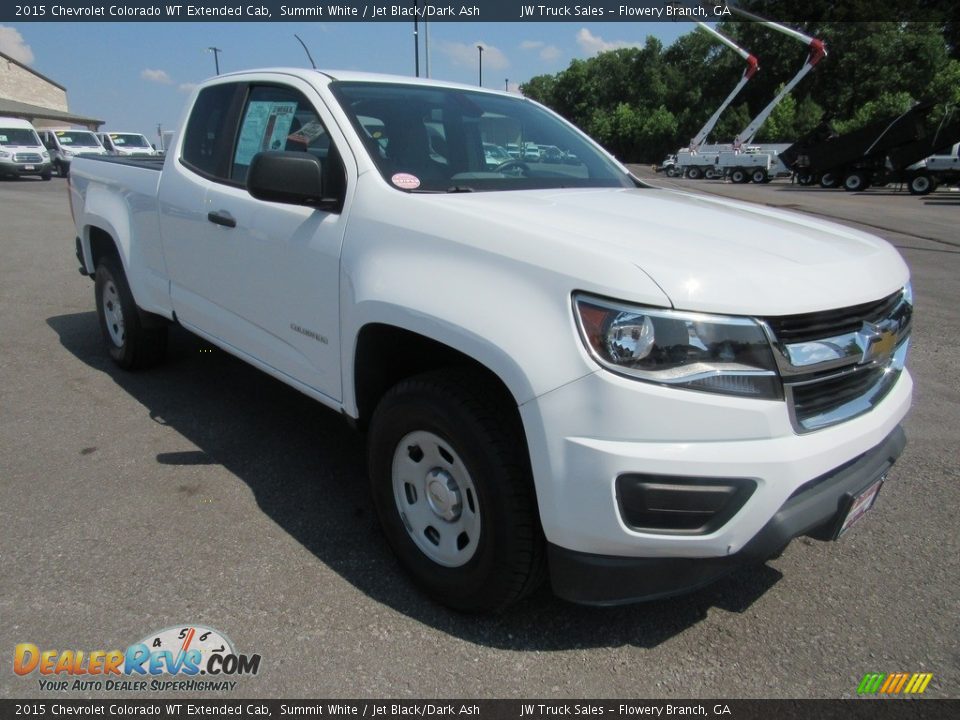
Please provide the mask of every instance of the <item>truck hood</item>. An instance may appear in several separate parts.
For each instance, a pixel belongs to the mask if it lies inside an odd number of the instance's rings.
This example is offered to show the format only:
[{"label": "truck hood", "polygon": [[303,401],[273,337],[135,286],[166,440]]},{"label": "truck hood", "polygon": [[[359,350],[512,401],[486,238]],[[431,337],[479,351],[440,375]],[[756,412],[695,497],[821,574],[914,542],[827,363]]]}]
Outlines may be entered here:
[{"label": "truck hood", "polygon": [[[598,252],[634,264],[659,286],[677,309],[735,314],[780,315],[837,308],[872,301],[895,291],[908,281],[909,271],[896,249],[880,238],[840,225],[794,213],[707,196],[662,189],[566,189],[465,194],[456,196],[432,196],[436,201],[458,204],[460,210],[487,222],[494,221],[516,236],[536,234],[541,241],[557,244],[557,252]],[[624,299],[630,298],[630,289],[624,287]]]}]

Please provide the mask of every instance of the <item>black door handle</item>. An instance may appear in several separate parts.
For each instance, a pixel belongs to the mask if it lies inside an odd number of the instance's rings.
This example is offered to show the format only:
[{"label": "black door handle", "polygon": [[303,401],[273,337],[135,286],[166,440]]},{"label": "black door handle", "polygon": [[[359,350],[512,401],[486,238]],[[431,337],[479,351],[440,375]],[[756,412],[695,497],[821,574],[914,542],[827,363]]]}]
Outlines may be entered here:
[{"label": "black door handle", "polygon": [[230,228],[236,227],[236,219],[226,213],[213,212],[209,212],[207,216],[208,220],[212,223]]}]

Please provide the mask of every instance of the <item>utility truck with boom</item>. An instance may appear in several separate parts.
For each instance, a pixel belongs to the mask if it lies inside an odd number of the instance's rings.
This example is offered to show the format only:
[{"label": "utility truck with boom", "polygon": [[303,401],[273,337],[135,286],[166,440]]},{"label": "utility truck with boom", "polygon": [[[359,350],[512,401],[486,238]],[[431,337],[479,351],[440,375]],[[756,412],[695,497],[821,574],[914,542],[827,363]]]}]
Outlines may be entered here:
[{"label": "utility truck with boom", "polygon": [[[120,369],[135,370],[163,361],[169,325],[177,324],[339,413],[366,435],[372,498],[389,545],[420,587],[439,601],[466,612],[498,610],[532,592],[546,576],[559,597],[604,606],[693,590],[738,567],[776,557],[795,536],[839,539],[874,506],[905,441],[901,423],[911,403],[912,380],[905,366],[914,307],[908,269],[896,250],[878,237],[808,216],[647,186],[570,123],[533,101],[510,94],[436,81],[359,73],[280,68],[220,75],[196,88],[166,158],[75,157],[69,183],[80,272],[91,279],[104,347]],[[491,167],[485,145],[556,147],[568,160],[551,164],[511,158]]]}]

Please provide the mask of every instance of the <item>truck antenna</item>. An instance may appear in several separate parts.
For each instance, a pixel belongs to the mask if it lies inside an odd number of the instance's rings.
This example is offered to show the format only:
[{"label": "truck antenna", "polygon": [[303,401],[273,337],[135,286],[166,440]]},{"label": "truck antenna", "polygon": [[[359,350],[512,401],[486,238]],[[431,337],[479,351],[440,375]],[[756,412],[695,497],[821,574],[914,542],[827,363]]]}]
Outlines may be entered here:
[{"label": "truck antenna", "polygon": [[313,69],[317,69],[316,65],[306,45],[302,39],[296,34],[293,36],[299,41],[303,48],[310,62]]}]

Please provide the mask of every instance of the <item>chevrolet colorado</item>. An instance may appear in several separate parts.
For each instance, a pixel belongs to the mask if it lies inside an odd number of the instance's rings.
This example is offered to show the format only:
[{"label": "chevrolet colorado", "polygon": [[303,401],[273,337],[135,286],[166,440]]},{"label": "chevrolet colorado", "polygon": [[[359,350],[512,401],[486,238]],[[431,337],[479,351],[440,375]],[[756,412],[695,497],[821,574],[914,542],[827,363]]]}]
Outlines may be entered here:
[{"label": "chevrolet colorado", "polygon": [[[857,230],[771,208],[647,186],[578,129],[542,106],[519,96],[440,82],[370,74],[280,68],[221,75],[197,87],[166,159],[76,158],[69,182],[80,270],[95,282],[95,300],[106,349],[121,368],[142,368],[163,359],[168,324],[181,326],[341,413],[366,434],[373,501],[386,536],[403,566],[430,595],[461,611],[496,611],[525,596],[548,576],[556,594],[573,602],[602,605],[666,596],[700,587],[738,566],[766,561],[799,535],[835,540],[869,509],[905,441],[900,424],[911,402],[912,381],[905,367],[913,304],[907,266],[889,243]],[[559,164],[512,157],[491,166],[484,147],[556,146],[572,162]]]}]

